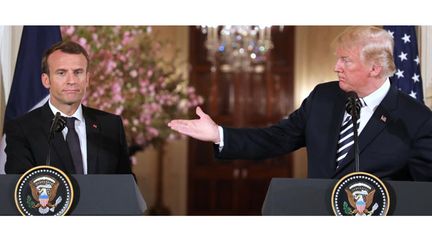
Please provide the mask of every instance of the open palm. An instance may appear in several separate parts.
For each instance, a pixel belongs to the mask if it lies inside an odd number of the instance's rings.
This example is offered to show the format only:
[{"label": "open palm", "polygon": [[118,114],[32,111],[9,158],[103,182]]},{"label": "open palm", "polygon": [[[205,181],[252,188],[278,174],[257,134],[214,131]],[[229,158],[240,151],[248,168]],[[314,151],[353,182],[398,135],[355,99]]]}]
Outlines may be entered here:
[{"label": "open palm", "polygon": [[169,127],[174,130],[185,135],[189,136],[202,141],[210,141],[215,143],[219,143],[219,133],[217,124],[211,119],[211,117],[204,113],[200,107],[196,107],[196,113],[199,117],[199,119],[183,120],[179,119],[170,121],[168,124]]}]

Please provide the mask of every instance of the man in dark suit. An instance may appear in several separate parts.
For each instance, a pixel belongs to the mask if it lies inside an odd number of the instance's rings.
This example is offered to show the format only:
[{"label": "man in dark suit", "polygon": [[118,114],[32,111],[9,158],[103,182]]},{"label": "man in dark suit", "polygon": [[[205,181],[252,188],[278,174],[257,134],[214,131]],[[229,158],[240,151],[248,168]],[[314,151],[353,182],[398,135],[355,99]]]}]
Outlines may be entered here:
[{"label": "man in dark suit", "polygon": [[49,150],[48,145],[48,140],[50,128],[54,116],[58,111],[67,121],[67,126],[60,132],[55,133],[51,142],[51,165],[71,174],[110,174],[117,173],[126,174],[131,173],[130,163],[122,120],[119,116],[83,106],[81,102],[86,90],[89,80],[89,58],[85,49],[77,43],[69,41],[64,41],[56,44],[46,51],[42,59],[42,83],[50,92],[49,101],[41,107],[5,124],[5,130],[7,141],[6,149],[7,159],[5,166],[5,172],[11,174],[23,173],[30,168],[40,165],[45,165],[46,158]]},{"label": "man in dark suit", "polygon": [[313,178],[339,178],[355,170],[354,163],[352,121],[345,108],[347,92],[354,91],[360,98],[359,103],[361,104],[359,126],[360,171],[369,172],[383,179],[398,180],[432,180],[432,113],[429,108],[391,86],[388,78],[396,71],[393,59],[393,39],[387,31],[374,27],[351,27],[336,38],[335,43],[337,60],[335,68],[339,81],[325,83],[316,86],[298,109],[277,124],[266,128],[222,128],[198,107],[196,112],[200,119],[192,120],[173,120],[168,124],[172,129],[200,140],[214,142],[216,157],[222,159],[261,159],[284,154],[305,146],[308,154],[308,177]]}]

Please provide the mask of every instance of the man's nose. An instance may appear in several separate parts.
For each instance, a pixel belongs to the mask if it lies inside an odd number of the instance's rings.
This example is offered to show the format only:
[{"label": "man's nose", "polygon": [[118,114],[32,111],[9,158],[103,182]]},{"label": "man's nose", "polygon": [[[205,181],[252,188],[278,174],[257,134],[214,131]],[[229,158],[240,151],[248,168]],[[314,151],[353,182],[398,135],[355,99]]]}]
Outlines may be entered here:
[{"label": "man's nose", "polygon": [[338,73],[339,73],[343,72],[342,63],[340,60],[337,60],[334,67],[334,71]]},{"label": "man's nose", "polygon": [[69,84],[73,84],[77,82],[77,77],[72,73],[68,72],[66,78],[66,82]]}]

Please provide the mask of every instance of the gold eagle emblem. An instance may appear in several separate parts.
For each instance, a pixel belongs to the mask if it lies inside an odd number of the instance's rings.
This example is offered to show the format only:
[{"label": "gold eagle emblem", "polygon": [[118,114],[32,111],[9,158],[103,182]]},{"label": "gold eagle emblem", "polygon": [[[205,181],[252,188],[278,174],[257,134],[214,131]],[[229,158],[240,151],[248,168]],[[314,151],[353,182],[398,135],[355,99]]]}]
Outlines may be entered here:
[{"label": "gold eagle emblem", "polygon": [[30,182],[29,185],[31,189],[32,196],[35,201],[39,203],[33,206],[33,208],[38,208],[41,213],[43,214],[47,213],[50,208],[55,208],[56,204],[55,205],[54,200],[57,194],[57,190],[59,186],[59,184],[56,180],[52,185],[50,189],[43,187],[39,190],[34,182]]},{"label": "gold eagle emblem", "polygon": [[345,188],[345,190],[350,206],[355,209],[352,212],[353,215],[361,215],[359,216],[367,215],[371,215],[376,209],[375,204],[373,208],[370,212],[369,209],[373,201],[374,195],[376,190],[375,189],[366,194],[366,193],[362,194],[362,193],[355,194],[350,191],[349,189]]}]

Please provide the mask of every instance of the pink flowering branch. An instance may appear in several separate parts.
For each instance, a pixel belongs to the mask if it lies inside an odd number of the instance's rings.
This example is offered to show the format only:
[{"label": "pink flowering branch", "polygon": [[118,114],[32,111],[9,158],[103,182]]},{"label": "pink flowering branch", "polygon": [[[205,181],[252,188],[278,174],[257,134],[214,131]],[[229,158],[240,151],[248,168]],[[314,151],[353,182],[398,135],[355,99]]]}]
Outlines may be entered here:
[{"label": "pink flowering branch", "polygon": [[151,145],[158,146],[166,141],[179,138],[178,133],[172,133],[166,124],[170,120],[176,118],[187,118],[190,108],[203,103],[203,98],[196,94],[195,90],[184,77],[184,73],[179,73],[176,68],[179,61],[176,54],[168,60],[162,53],[171,43],[157,41],[153,34],[148,32],[149,27],[140,27],[118,26],[111,27],[103,26],[98,27],[86,26],[70,26],[62,28],[63,39],[69,39],[80,43],[89,53],[91,61],[90,65],[91,79],[84,101],[87,105],[122,116],[126,134],[129,144],[143,146]]}]

